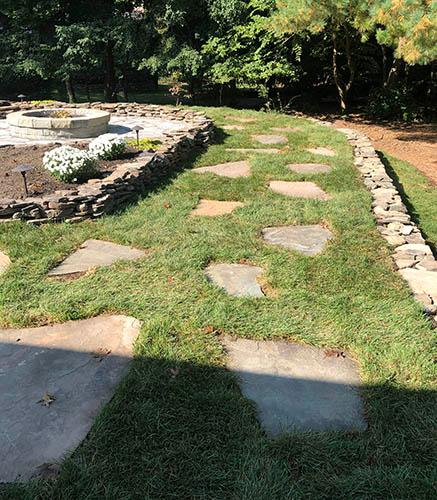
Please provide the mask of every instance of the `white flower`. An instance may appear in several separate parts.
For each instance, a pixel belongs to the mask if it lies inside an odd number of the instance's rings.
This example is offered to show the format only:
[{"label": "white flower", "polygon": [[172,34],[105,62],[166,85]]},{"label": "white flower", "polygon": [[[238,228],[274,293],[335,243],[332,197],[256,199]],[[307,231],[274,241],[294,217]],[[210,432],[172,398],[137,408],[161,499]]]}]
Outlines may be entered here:
[{"label": "white flower", "polygon": [[94,158],[86,151],[69,146],[61,146],[45,153],[43,159],[43,165],[52,175],[65,182],[73,182],[80,178],[90,177],[89,176],[96,172],[96,163]]},{"label": "white flower", "polygon": [[91,155],[95,158],[105,160],[111,160],[116,159],[122,155],[125,151],[127,146],[125,139],[115,134],[103,134],[97,138],[92,141],[89,146],[89,150]]}]

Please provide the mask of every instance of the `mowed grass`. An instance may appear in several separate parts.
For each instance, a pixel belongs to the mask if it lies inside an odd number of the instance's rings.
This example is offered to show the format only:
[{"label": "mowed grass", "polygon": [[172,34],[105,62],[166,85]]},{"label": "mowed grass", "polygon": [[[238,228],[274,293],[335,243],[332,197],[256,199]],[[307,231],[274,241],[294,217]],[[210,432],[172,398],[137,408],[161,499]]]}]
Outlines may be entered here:
[{"label": "mowed grass", "polygon": [[[359,179],[350,148],[343,135],[305,120],[278,115],[208,108],[219,129],[215,145],[187,160],[184,171],[156,187],[141,200],[118,214],[91,223],[50,225],[34,228],[18,223],[0,225],[0,248],[9,254],[14,264],[0,280],[0,326],[5,327],[32,326],[111,313],[129,314],[145,322],[135,348],[136,358],[111,402],[106,406],[85,442],[64,462],[57,482],[39,481],[0,488],[1,499],[174,499],[435,498],[435,375],[433,330],[403,280],[394,272],[389,250],[379,235],[370,211],[371,197]],[[219,338],[222,333],[254,339],[280,339],[347,350],[359,362],[368,430],[364,433],[315,433],[293,434],[271,441],[259,425],[253,404],[241,396],[235,377],[225,369],[225,355]],[[47,272],[88,238],[98,238],[149,250],[142,261],[121,263],[70,282],[47,281]],[[243,259],[264,268],[265,299],[233,298],[207,282],[203,271],[210,262],[238,262]],[[318,223],[328,226],[336,236],[322,255],[310,258],[262,242],[260,229],[273,225]],[[290,142],[280,155],[250,155],[224,151],[230,147],[263,147],[250,137],[281,126],[298,127],[299,131],[287,134]],[[314,180],[333,197],[328,201],[293,199],[271,192],[266,185],[271,180]],[[249,158],[253,176],[234,179],[191,173],[190,168]],[[212,218],[187,218],[200,199],[243,201],[245,206],[228,215]],[[307,176],[298,175],[285,168],[289,162],[324,162],[333,166],[331,173]],[[304,151],[311,146],[331,146],[338,154],[333,158],[323,158]],[[223,131],[221,125],[235,123],[234,117],[254,118],[243,131]]]}]

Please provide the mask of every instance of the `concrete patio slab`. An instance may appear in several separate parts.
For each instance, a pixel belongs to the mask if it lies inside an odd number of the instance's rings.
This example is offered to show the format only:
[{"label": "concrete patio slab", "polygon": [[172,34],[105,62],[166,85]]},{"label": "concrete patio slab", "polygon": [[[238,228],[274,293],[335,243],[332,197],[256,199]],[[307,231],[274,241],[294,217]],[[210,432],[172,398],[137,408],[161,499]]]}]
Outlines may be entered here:
[{"label": "concrete patio slab", "polygon": [[262,230],[262,235],[265,241],[271,244],[278,245],[288,249],[296,251],[304,255],[311,256],[317,255],[323,251],[327,242],[334,237],[330,230],[318,225],[309,225],[307,226],[292,226],[270,227]]},{"label": "concrete patio slab", "polygon": [[342,353],[337,356],[328,351],[307,346],[279,341],[258,341],[242,339],[234,340],[226,336],[222,341],[228,353],[228,368],[237,374],[243,395],[256,403],[260,421],[266,432],[273,437],[295,431],[364,431],[367,427],[363,414],[362,402],[359,393],[360,380],[357,366],[353,361]]},{"label": "concrete patio slab", "polygon": [[6,271],[9,266],[11,263],[11,262],[8,256],[4,253],[0,251],[0,274],[1,274]]},{"label": "concrete patio slab", "polygon": [[317,163],[299,163],[295,164],[291,164],[287,165],[288,169],[294,172],[302,174],[311,174],[326,173],[331,170],[331,166],[329,165]]},{"label": "concrete patio slab", "polygon": [[146,255],[145,251],[126,246],[120,245],[105,241],[99,240],[86,240],[78,250],[68,257],[58,266],[48,273],[48,277],[78,277],[95,268],[110,266],[116,262],[126,260],[137,260],[142,258]]},{"label": "concrete patio slab", "polygon": [[260,286],[256,279],[262,274],[263,270],[259,267],[241,264],[219,264],[211,264],[205,271],[209,280],[226,291],[230,295],[241,297],[263,297],[264,295]]},{"label": "concrete patio slab", "polygon": [[195,209],[194,208],[190,214],[190,217],[201,216],[218,216],[231,213],[237,208],[244,206],[243,202],[229,201],[225,201],[211,200],[201,199],[199,203]]},{"label": "concrete patio slab", "polygon": [[336,152],[330,148],[322,147],[317,147],[315,148],[308,148],[307,151],[313,154],[315,154],[325,156],[332,157],[336,156]]},{"label": "concrete patio slab", "polygon": [[270,189],[273,191],[286,196],[313,199],[326,200],[331,199],[329,195],[313,182],[301,182],[279,181],[271,181],[269,185]]},{"label": "concrete patio slab", "polygon": [[219,176],[232,178],[245,177],[249,177],[251,172],[249,162],[245,161],[239,161],[235,162],[231,162],[210,166],[193,169],[193,172],[201,174],[204,173],[211,173],[215,174]]},{"label": "concrete patio slab", "polygon": [[139,333],[141,324],[133,318],[124,316],[102,316],[91,319],[37,328],[0,330],[0,483],[27,480],[36,475],[42,467],[61,462],[65,455],[74,450],[87,435],[95,418],[106,403],[110,400],[132,357],[132,345]]},{"label": "concrete patio slab", "polygon": [[288,141],[287,137],[279,135],[253,135],[252,138],[256,141],[260,143],[265,145],[274,144],[283,144],[288,142]]}]

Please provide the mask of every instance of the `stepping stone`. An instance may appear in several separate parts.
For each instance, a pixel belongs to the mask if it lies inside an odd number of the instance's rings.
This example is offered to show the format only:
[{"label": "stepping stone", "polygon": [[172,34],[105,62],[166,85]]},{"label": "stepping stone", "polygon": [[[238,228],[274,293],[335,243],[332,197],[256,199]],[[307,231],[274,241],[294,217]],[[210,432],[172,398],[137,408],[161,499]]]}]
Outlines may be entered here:
[{"label": "stepping stone", "polygon": [[226,125],[222,127],[225,130],[236,130],[240,131],[245,129],[245,127],[240,125]]},{"label": "stepping stone", "polygon": [[231,116],[227,116],[229,117],[225,117],[229,120],[237,121],[241,123],[252,123],[256,121],[256,119],[254,118],[245,117]]},{"label": "stepping stone", "polygon": [[79,249],[67,258],[58,266],[48,273],[48,277],[78,277],[88,272],[89,270],[100,267],[106,267],[110,266],[116,262],[126,260],[135,260],[143,258],[147,252],[130,247],[99,240],[93,240],[91,239],[84,242]]},{"label": "stepping stone", "polygon": [[329,148],[323,147],[317,147],[315,148],[308,148],[307,151],[311,153],[319,155],[332,157],[336,156],[336,152],[333,150]]},{"label": "stepping stone", "polygon": [[302,164],[296,163],[298,164],[291,164],[287,165],[288,169],[294,172],[304,174],[309,174],[326,173],[331,170],[331,166],[325,164],[315,163],[300,163]]},{"label": "stepping stone", "polygon": [[331,197],[313,182],[301,182],[279,181],[271,181],[269,185],[270,189],[277,193],[282,194],[288,196],[305,198],[310,199],[314,199],[327,200]]},{"label": "stepping stone", "polygon": [[0,251],[0,275],[4,272],[5,272],[11,263],[11,262],[8,256],[7,255]]},{"label": "stepping stone", "polygon": [[287,143],[288,141],[287,137],[278,135],[253,135],[252,138],[258,142],[266,145],[271,144],[278,144]]},{"label": "stepping stone", "polygon": [[279,149],[275,148],[226,148],[227,153],[228,152],[240,152],[244,153],[269,154],[277,154],[283,152]]},{"label": "stepping stone", "polygon": [[293,127],[272,127],[271,130],[274,131],[288,133],[298,132],[299,130],[299,128]]},{"label": "stepping stone", "polygon": [[249,162],[245,161],[238,161],[236,162],[230,162],[213,166],[203,167],[193,169],[193,172],[198,173],[213,173],[220,176],[225,177],[233,178],[242,177],[250,177],[250,166]]},{"label": "stepping stone", "polygon": [[257,282],[257,278],[262,274],[263,270],[259,267],[240,264],[211,264],[205,271],[209,280],[225,290],[228,294],[239,297],[263,297],[264,295],[260,286]]},{"label": "stepping stone", "polygon": [[262,235],[265,241],[272,244],[281,246],[298,252],[304,255],[313,256],[322,252],[328,240],[333,239],[333,234],[329,230],[317,225],[310,225],[306,226],[292,226],[272,227],[266,228],[262,230]]},{"label": "stepping stone", "polygon": [[244,204],[240,202],[226,201],[209,200],[201,199],[198,204],[196,208],[191,211],[190,215],[191,217],[198,216],[218,216],[231,213],[237,208],[244,206]]},{"label": "stepping stone", "polygon": [[354,362],[339,351],[318,349],[311,347],[279,341],[269,341],[261,342],[243,339],[233,340],[226,336],[223,342],[228,354],[228,368],[237,374],[243,395],[256,403],[259,419],[266,432],[273,437],[289,432],[298,431],[364,431],[367,427],[363,414],[362,402],[358,390],[360,383],[358,368]]},{"label": "stepping stone", "polygon": [[0,330],[0,372],[1,380],[0,403],[0,482],[24,481],[34,476],[45,465],[59,463],[65,456],[76,448],[87,435],[95,419],[105,404],[110,400],[132,357],[132,344],[139,334],[141,325],[135,318],[113,315],[37,328]]}]

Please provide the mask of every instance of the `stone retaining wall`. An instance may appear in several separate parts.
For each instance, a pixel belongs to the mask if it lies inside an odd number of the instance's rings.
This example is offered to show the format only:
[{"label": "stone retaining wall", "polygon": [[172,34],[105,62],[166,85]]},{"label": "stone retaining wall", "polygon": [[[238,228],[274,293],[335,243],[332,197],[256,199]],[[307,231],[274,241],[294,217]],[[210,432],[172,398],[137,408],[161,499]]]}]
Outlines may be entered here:
[{"label": "stone retaining wall", "polygon": [[[144,153],[140,158],[121,164],[110,176],[103,179],[92,179],[73,190],[58,191],[53,194],[35,198],[27,198],[23,200],[0,199],[0,221],[23,220],[31,224],[40,224],[53,221],[57,222],[62,221],[78,222],[87,219],[99,217],[104,214],[112,212],[123,204],[134,199],[146,190],[152,179],[164,176],[179,168],[182,162],[193,148],[205,146],[211,139],[213,132],[213,123],[201,113],[168,107],[130,103],[111,104],[93,103],[90,107],[106,110],[113,113],[134,116],[157,117],[185,121],[188,125],[188,130],[168,133],[163,144],[156,153]],[[33,109],[46,106],[33,106],[26,103],[15,103],[8,112],[18,109]],[[87,103],[75,107],[89,107]],[[60,103],[55,103],[52,107],[60,107]],[[74,107],[65,103],[64,107]]]},{"label": "stone retaining wall", "polygon": [[[361,133],[349,128],[335,128],[345,134],[349,142],[354,148],[354,162],[361,174],[364,183],[371,193],[373,198],[372,209],[377,225],[377,229],[393,250],[392,256],[397,270],[409,285],[417,301],[421,303],[424,311],[434,319],[435,324],[437,320],[437,262],[431,249],[423,237],[420,230],[412,220],[404,203],[396,187],[368,137]],[[323,125],[332,127],[332,123],[311,119]]]}]

